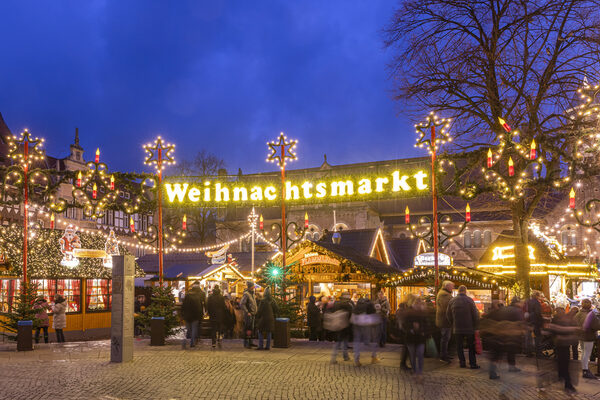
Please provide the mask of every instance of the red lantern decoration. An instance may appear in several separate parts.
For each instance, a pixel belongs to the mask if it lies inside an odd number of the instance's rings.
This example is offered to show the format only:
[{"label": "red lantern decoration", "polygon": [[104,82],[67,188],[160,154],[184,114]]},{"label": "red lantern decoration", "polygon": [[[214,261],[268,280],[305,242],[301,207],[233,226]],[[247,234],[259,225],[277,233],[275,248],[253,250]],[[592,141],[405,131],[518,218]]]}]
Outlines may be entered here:
[{"label": "red lantern decoration", "polygon": [[569,207],[572,209],[576,208],[575,207],[575,192],[573,188],[571,188],[569,195]]},{"label": "red lantern decoration", "polygon": [[530,160],[534,160],[536,157],[536,146],[535,139],[533,139],[531,143],[530,150]]},{"label": "red lantern decoration", "polygon": [[111,175],[110,180],[110,190],[114,190],[115,188],[115,182],[114,175]]},{"label": "red lantern decoration", "polygon": [[470,222],[471,220],[471,209],[469,203],[467,203],[465,213],[465,220],[466,222]]},{"label": "red lantern decoration", "polygon": [[508,167],[508,172],[510,177],[514,176],[514,163],[511,156],[510,158],[509,156]]},{"label": "red lantern decoration", "polygon": [[262,213],[259,218],[259,229],[261,230],[265,229],[264,228],[263,218]]},{"label": "red lantern decoration", "polygon": [[406,206],[405,211],[405,222],[406,224],[410,224],[410,211],[408,206]]},{"label": "red lantern decoration", "polygon": [[182,224],[182,228],[183,230],[187,230],[187,218],[185,214],[184,213]]},{"label": "red lantern decoration", "polygon": [[134,221],[132,217],[130,217],[130,231],[133,233],[135,233],[135,228]]},{"label": "red lantern decoration", "polygon": [[309,227],[309,221],[307,212],[305,212],[305,214],[304,227],[307,228]]},{"label": "red lantern decoration", "polygon": [[79,171],[77,177],[77,181],[76,183],[78,187],[81,187],[82,181],[82,173],[83,172]]},{"label": "red lantern decoration", "polygon": [[98,147],[95,154],[95,163],[99,163],[99,158],[100,152]]},{"label": "red lantern decoration", "polygon": [[499,116],[498,120],[501,125],[505,130],[506,132],[510,132],[511,130],[510,126],[507,124],[505,120],[500,117]]},{"label": "red lantern decoration", "polygon": [[93,185],[92,195],[93,199],[96,199],[97,195],[97,186],[95,182]]},{"label": "red lantern decoration", "polygon": [[54,213],[51,213],[50,218],[50,229],[54,229],[55,223],[55,218]]}]

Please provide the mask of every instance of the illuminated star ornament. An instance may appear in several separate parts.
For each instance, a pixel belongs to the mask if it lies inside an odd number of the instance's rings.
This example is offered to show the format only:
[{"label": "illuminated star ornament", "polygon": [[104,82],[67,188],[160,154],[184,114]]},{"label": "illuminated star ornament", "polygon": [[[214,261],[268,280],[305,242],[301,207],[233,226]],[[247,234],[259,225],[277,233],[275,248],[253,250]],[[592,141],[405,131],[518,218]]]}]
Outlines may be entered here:
[{"label": "illuminated star ornament", "polygon": [[267,146],[268,145],[271,151],[266,161],[271,162],[277,162],[282,170],[286,164],[286,160],[288,159],[292,161],[297,159],[297,155],[293,152],[297,144],[297,140],[288,140],[282,131],[277,141],[267,142]]},{"label": "illuminated star ornament", "polygon": [[[451,120],[447,119],[441,119],[433,112],[431,112],[424,122],[415,125],[416,132],[419,136],[415,145],[415,147],[425,147],[429,150],[430,154],[434,148],[438,151],[441,145],[452,141],[452,137],[450,137],[448,132]],[[436,134],[435,139],[435,143],[432,143],[429,135],[432,129],[435,129]]]},{"label": "illuminated star ornament", "polygon": [[8,156],[19,163],[23,168],[31,166],[34,162],[43,160],[45,156],[44,151],[40,148],[43,146],[44,138],[33,138],[26,128],[22,133],[20,137],[14,136],[7,138],[9,143],[9,151]]},{"label": "illuminated star ornament", "polygon": [[166,166],[175,164],[175,160],[173,154],[175,148],[175,144],[169,144],[163,141],[163,139],[159,136],[154,142],[154,144],[147,144],[143,146],[143,147],[146,152],[146,158],[144,162],[147,165],[154,165],[157,172],[162,172]]}]

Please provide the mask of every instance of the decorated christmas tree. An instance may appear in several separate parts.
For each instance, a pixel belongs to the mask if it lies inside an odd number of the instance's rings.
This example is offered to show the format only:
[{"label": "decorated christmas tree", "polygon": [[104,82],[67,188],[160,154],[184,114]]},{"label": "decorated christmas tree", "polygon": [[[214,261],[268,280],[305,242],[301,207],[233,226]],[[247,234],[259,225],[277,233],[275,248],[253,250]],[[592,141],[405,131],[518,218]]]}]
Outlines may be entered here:
[{"label": "decorated christmas tree", "polygon": [[152,290],[151,303],[145,310],[136,316],[136,324],[139,324],[144,332],[150,334],[150,322],[153,317],[163,317],[165,321],[164,327],[165,329],[165,338],[174,335],[179,330],[180,324],[179,318],[176,314],[175,309],[175,299],[171,287],[154,287]]},{"label": "decorated christmas tree", "polygon": [[292,325],[302,319],[302,310],[299,295],[294,296],[288,292],[288,287],[296,283],[293,280],[290,266],[283,267],[275,262],[269,261],[260,271],[257,275],[259,284],[272,287],[272,292],[273,298],[276,302],[278,307],[278,313],[277,317],[285,318],[289,318]]},{"label": "decorated christmas tree", "polygon": [[37,285],[20,282],[20,290],[18,295],[14,297],[14,301],[8,304],[8,310],[5,312],[0,312],[0,326],[3,330],[2,334],[12,340],[17,340],[18,322],[32,320],[33,322],[33,328],[37,327],[39,321],[36,317],[37,312],[33,307],[35,301],[37,296]]}]

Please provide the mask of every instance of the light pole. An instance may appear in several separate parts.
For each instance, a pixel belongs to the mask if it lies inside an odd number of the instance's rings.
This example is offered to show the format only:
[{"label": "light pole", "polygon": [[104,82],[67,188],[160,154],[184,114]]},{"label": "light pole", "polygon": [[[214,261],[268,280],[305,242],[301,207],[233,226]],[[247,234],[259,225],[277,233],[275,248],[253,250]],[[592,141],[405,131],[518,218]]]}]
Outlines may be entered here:
[{"label": "light pole", "polygon": [[[439,245],[438,206],[436,174],[437,170],[437,150],[444,144],[452,140],[447,133],[450,121],[445,119],[440,120],[434,112],[431,112],[424,122],[419,124],[415,125],[416,130],[419,135],[415,147],[426,147],[431,156],[431,182],[432,204],[432,214],[430,234],[432,235],[431,241],[434,249],[435,289],[436,293],[439,286],[439,267],[438,263]],[[411,228],[408,211],[407,213],[407,223]],[[439,135],[435,130],[440,127]],[[430,133],[430,138],[426,138],[428,133]]]},{"label": "light pole", "polygon": [[286,206],[285,202],[286,198],[285,177],[285,172],[286,160],[292,161],[298,159],[294,152],[297,142],[296,140],[287,140],[287,137],[281,132],[278,140],[266,143],[272,152],[268,156],[267,161],[272,162],[276,162],[279,166],[281,170],[281,230],[280,234],[282,255],[282,265],[285,269],[286,261],[286,252],[287,248],[286,241],[288,238],[286,220]]},{"label": "light pole", "polygon": [[[36,176],[42,172],[35,170],[30,170],[34,162],[43,160],[45,156],[44,152],[41,148],[45,139],[33,138],[26,128],[19,137],[13,136],[7,138],[9,143],[9,157],[16,161],[17,164],[10,167],[7,171],[7,176],[14,174],[21,175],[21,181],[23,185],[23,202],[24,206],[23,227],[23,279],[26,285],[28,281],[27,269],[28,243],[28,227],[29,223],[28,219],[29,205],[29,186],[31,176]],[[5,178],[4,187],[8,181]],[[48,177],[43,178],[48,182]]]},{"label": "light pole", "polygon": [[143,147],[146,152],[146,158],[144,163],[147,165],[154,165],[157,175],[157,199],[158,217],[157,226],[158,232],[157,237],[157,241],[159,264],[159,285],[162,286],[163,280],[163,255],[164,251],[163,244],[163,232],[162,209],[162,174],[165,166],[171,165],[175,163],[175,160],[172,154],[174,152],[175,146],[167,143],[159,136],[154,142],[154,144],[146,144]]}]

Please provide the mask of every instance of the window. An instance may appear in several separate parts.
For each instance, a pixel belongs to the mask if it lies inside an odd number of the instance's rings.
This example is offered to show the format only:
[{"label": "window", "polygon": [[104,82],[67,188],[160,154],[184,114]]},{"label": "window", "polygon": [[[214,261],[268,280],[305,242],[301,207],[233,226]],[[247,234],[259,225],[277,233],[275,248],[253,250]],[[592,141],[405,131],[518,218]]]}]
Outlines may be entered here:
[{"label": "window", "polygon": [[570,228],[566,228],[568,229],[562,231],[561,236],[561,244],[564,246],[577,246],[577,235],[576,231],[570,229]]},{"label": "window", "polygon": [[81,303],[81,290],[80,285],[81,281],[78,279],[32,279],[31,282],[37,285],[37,296],[44,296],[48,302],[54,302],[58,294],[64,297],[67,307],[66,312],[78,312],[82,310],[80,309]]},{"label": "window", "polygon": [[125,213],[121,211],[115,211],[114,214],[114,225],[115,227],[124,228],[128,226],[126,219],[127,219]]},{"label": "window", "polygon": [[112,289],[111,280],[107,279],[88,279],[86,282],[86,311],[108,311],[111,309],[112,297]]},{"label": "window", "polygon": [[114,211],[112,210],[107,210],[104,218],[105,220],[105,224],[109,226],[114,226]]},{"label": "window", "polygon": [[464,248],[471,248],[472,246],[472,236],[470,231],[465,231],[463,235],[463,244]]},{"label": "window", "polygon": [[0,281],[0,310],[3,312],[9,312],[9,307],[13,304],[14,296],[18,293],[19,287],[19,281],[15,279],[4,279]]},{"label": "window", "polygon": [[472,243],[474,248],[481,248],[482,246],[482,232],[479,230],[477,230],[473,232],[473,243]]},{"label": "window", "polygon": [[486,247],[490,245],[492,241],[492,234],[490,230],[486,230],[485,232],[484,230],[483,242],[483,246]]},{"label": "window", "polygon": [[139,214],[133,214],[131,217],[133,218],[135,230],[138,231],[140,231],[140,218]]},{"label": "window", "polygon": [[67,208],[64,212],[64,216],[69,219],[78,219],[78,212],[77,208],[71,207],[69,208]]}]

